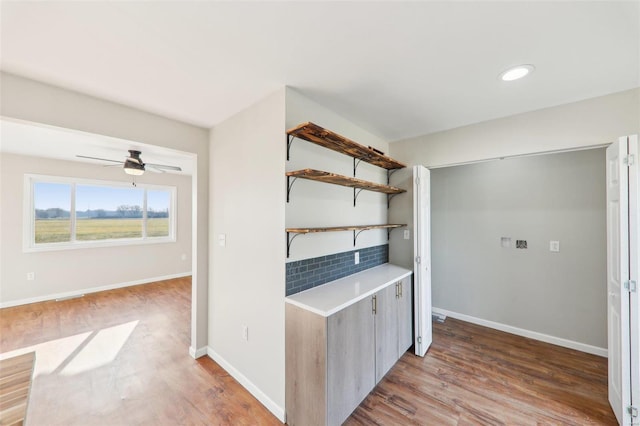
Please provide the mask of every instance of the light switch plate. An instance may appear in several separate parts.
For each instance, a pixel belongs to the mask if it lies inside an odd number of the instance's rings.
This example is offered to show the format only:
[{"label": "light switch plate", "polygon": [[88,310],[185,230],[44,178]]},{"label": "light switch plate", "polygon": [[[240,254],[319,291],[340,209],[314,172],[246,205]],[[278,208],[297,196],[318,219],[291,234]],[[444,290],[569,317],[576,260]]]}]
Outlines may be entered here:
[{"label": "light switch plate", "polygon": [[404,230],[404,239],[406,240],[410,239],[410,231],[408,230]]},{"label": "light switch plate", "polygon": [[552,252],[559,252],[560,250],[560,245],[559,241],[550,241],[550,242],[549,250]]},{"label": "light switch plate", "polygon": [[225,247],[226,245],[226,234],[219,234],[218,238],[218,242],[220,247]]}]

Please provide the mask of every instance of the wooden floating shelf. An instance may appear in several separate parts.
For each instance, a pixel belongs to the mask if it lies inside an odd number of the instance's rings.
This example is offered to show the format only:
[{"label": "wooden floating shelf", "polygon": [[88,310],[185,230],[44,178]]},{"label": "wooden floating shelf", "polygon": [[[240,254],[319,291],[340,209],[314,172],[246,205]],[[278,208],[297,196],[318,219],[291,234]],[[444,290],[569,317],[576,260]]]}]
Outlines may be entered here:
[{"label": "wooden floating shelf", "polygon": [[[291,244],[295,238],[299,235],[313,233],[315,233],[349,231],[353,231],[353,245],[356,245],[357,238],[361,232],[374,229],[387,229],[387,237],[389,238],[390,231],[393,229],[408,226],[405,224],[381,224],[377,225],[362,225],[350,226],[328,227],[300,228],[286,228],[287,248],[287,259],[290,255],[290,250]],[[295,234],[291,238],[290,234]]]},{"label": "wooden floating shelf", "polygon": [[373,225],[351,226],[327,227],[305,228],[287,228],[286,232],[290,233],[301,234],[327,232],[350,231],[362,231],[374,229],[389,229],[403,227],[408,225],[404,224],[382,224],[380,225]]},{"label": "wooden floating shelf", "polygon": [[397,194],[406,192],[406,190],[388,185],[380,184],[360,179],[312,169],[304,169],[285,173],[287,177],[294,177],[334,184],[358,189],[362,189],[389,194]]},{"label": "wooden floating shelf", "polygon": [[[306,122],[299,125],[291,129],[287,130],[287,134],[316,144],[377,166],[389,170],[404,168],[407,166],[373,149],[360,144],[336,133],[310,122]],[[288,139],[288,148],[291,143]]]},{"label": "wooden floating shelf", "polygon": [[362,190],[368,190],[387,194],[387,205],[389,206],[390,201],[395,195],[406,192],[406,190],[388,185],[367,181],[360,179],[312,169],[301,170],[286,172],[287,180],[287,202],[289,202],[291,189],[297,178],[305,179],[354,188],[353,201],[354,208],[356,205],[356,201],[359,194]]}]

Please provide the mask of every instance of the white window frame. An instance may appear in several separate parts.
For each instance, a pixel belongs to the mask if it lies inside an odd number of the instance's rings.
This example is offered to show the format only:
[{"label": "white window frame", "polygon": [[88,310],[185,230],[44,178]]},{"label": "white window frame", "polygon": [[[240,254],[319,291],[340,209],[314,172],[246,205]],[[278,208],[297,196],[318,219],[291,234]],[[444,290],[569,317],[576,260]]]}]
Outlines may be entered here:
[{"label": "white window frame", "polygon": [[[125,238],[83,241],[75,241],[76,209],[75,203],[76,185],[84,185],[126,188],[130,188],[132,183],[126,182],[55,176],[32,174],[24,174],[23,216],[24,220],[23,233],[23,252],[34,252],[79,249],[98,247],[110,247],[152,244],[175,243],[177,231],[177,211],[176,207],[177,193],[177,187],[167,185],[137,184],[136,188],[145,190],[143,200],[143,236],[139,238]],[[35,214],[34,183],[46,183],[67,184],[71,185],[71,208],[70,213],[71,241],[35,244]],[[147,208],[147,190],[162,190],[170,193],[169,219],[169,235],[165,237],[146,237]]]}]

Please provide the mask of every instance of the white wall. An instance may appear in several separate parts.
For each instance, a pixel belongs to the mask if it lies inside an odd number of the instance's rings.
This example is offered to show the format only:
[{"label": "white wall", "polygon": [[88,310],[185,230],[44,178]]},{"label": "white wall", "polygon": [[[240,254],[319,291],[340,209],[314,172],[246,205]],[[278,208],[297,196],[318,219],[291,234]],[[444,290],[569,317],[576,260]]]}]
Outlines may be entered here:
[{"label": "white wall", "polygon": [[[434,307],[599,348],[606,353],[607,331],[605,149],[599,149],[498,160],[468,165],[436,169],[431,171],[432,265],[432,298]],[[515,239],[527,240],[528,249],[515,249]],[[512,248],[501,248],[501,237],[511,237]],[[560,241],[560,252],[551,252],[549,246],[551,240]]]},{"label": "white wall", "polygon": [[197,155],[197,171],[193,178],[192,195],[194,199],[194,207],[192,223],[194,233],[197,237],[192,242],[192,252],[197,254],[197,258],[192,259],[194,309],[192,319],[192,352],[207,345],[207,332],[208,248],[208,213],[209,131],[204,129],[114,103],[31,80],[11,74],[0,73],[0,115],[23,120],[120,138],[189,152]]},{"label": "white wall", "polygon": [[[2,246],[0,254],[0,307],[32,301],[52,299],[58,295],[83,293],[97,288],[149,280],[154,278],[189,274],[191,270],[191,177],[187,175],[146,173],[136,179],[138,183],[176,186],[177,190],[176,215],[176,242],[166,243],[133,245],[23,253],[23,232],[27,219],[23,211],[24,189],[24,174],[86,178],[111,181],[130,182],[130,178],[122,172],[122,168],[108,168],[71,161],[64,161],[2,153],[0,157],[0,223]],[[26,272],[35,272],[36,280],[26,281]],[[186,260],[181,259],[182,254],[188,255]]]},{"label": "white wall", "polygon": [[[286,204],[286,227],[322,227],[352,225],[378,224],[387,223],[387,208],[386,195],[370,191],[363,191],[358,195],[356,208],[353,204],[353,189],[345,187],[301,179],[297,179],[291,190],[290,202]],[[312,122],[366,146],[372,146],[386,153],[389,151],[388,143],[364,129],[355,125],[345,118],[316,103],[293,89],[287,87],[286,106],[286,129],[292,128],[304,122]],[[386,230],[372,230],[361,233],[354,249],[352,232],[338,232],[304,235],[298,236],[291,246],[291,254],[288,261],[298,260],[380,245],[387,242]],[[308,168],[331,172],[353,177],[353,158],[300,139],[294,139],[290,151],[290,160],[286,162],[286,170],[290,171]],[[357,178],[386,184],[386,170],[361,161],[357,169]],[[284,133],[279,140],[283,150],[285,146]],[[283,176],[283,187],[286,181]]]},{"label": "white wall", "polygon": [[613,94],[476,124],[410,139],[390,143],[391,156],[401,161],[433,167],[518,155],[572,149],[611,143],[620,136],[640,133],[640,88]]},{"label": "white wall", "polygon": [[[280,419],[284,419],[285,364],[284,359],[285,231],[285,202],[284,167],[286,154],[284,141],[285,129],[285,90],[283,89],[216,126],[212,131],[210,156],[211,174],[210,235],[212,263],[209,297],[209,354],[237,379]],[[220,247],[217,239],[220,234],[226,234],[226,247]],[[243,339],[243,326],[248,326],[248,342]]]}]

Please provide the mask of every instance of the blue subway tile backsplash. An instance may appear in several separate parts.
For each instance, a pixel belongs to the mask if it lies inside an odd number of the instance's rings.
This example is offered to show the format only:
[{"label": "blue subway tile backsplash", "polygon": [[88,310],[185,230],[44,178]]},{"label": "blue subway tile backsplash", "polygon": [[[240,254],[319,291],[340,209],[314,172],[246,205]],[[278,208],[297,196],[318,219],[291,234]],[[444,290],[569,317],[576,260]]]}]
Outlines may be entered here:
[{"label": "blue subway tile backsplash", "polygon": [[[326,283],[388,262],[388,244],[383,245],[323,256],[314,258],[286,263],[286,296],[288,296]],[[360,260],[358,265],[354,265],[354,258],[355,252],[359,252]]]}]

